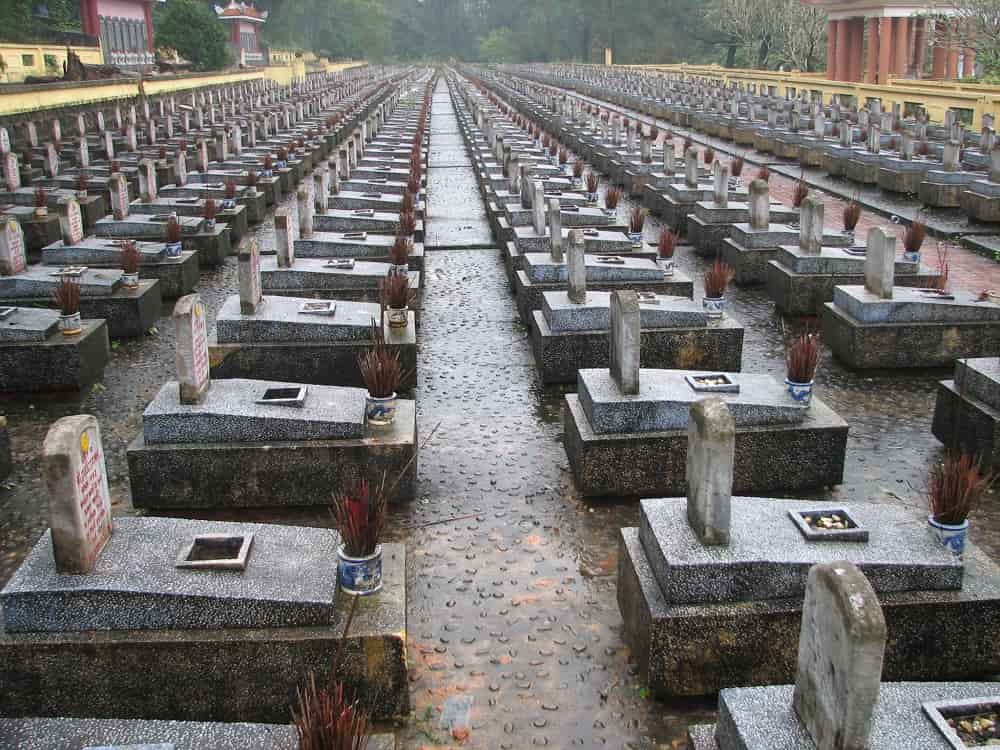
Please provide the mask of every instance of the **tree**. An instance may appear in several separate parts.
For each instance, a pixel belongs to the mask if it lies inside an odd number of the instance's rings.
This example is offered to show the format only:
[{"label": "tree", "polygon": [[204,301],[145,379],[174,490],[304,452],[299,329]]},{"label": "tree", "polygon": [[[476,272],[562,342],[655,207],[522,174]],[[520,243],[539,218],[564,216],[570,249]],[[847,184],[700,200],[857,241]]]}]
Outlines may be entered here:
[{"label": "tree", "polygon": [[479,58],[480,62],[504,64],[518,61],[518,49],[513,37],[512,31],[506,27],[502,27],[493,30],[480,44],[479,51]]},{"label": "tree", "polygon": [[215,70],[223,68],[231,62],[226,34],[222,24],[207,4],[193,0],[171,0],[159,10],[155,23],[155,46],[175,49],[183,58],[193,63],[198,70]]},{"label": "tree", "polygon": [[727,49],[727,65],[734,65],[740,52],[747,63],[763,70],[775,63],[786,63],[794,67],[806,70],[813,70],[821,60],[821,50],[825,46],[826,14],[797,0],[711,0],[706,6],[704,13],[706,25],[719,35],[719,43]]},{"label": "tree", "polygon": [[1000,0],[946,0],[945,5],[949,6],[950,16],[930,16],[934,26],[933,36],[935,44],[956,49],[967,48],[977,50],[977,63],[982,66],[987,76],[992,77],[1000,74]]}]

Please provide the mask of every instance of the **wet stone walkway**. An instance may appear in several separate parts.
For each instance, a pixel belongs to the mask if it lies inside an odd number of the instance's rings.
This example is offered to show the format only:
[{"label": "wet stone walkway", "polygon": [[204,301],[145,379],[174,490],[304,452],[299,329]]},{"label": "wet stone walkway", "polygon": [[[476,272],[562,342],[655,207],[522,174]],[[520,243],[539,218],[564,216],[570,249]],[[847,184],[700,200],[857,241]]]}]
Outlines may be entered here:
[{"label": "wet stone walkway", "polygon": [[[458,745],[437,727],[441,709],[450,698],[472,697],[472,724],[465,748],[683,748],[686,724],[713,720],[715,700],[661,703],[647,699],[631,668],[616,600],[617,529],[637,523],[635,502],[582,501],[573,488],[562,443],[561,409],[565,389],[541,387],[534,368],[528,331],[519,323],[498,252],[491,243],[483,206],[445,83],[435,92],[431,124],[427,257],[419,356],[418,413],[422,439],[417,500],[394,509],[387,539],[407,544],[409,660],[414,717],[397,728],[401,749],[410,750]],[[96,415],[102,424],[116,513],[132,513],[124,448],[138,432],[143,408],[173,371],[173,334],[167,307],[154,335],[117,345],[101,385],[76,399],[17,398],[0,403],[11,422],[16,472],[0,490],[0,586],[6,581],[48,523],[37,453],[49,424],[62,415],[84,412]],[[917,503],[927,468],[941,450],[929,432],[935,381],[948,373],[915,372],[857,375],[842,368],[824,354],[817,390],[850,424],[845,485],[817,497]],[[733,295],[732,314],[746,326],[743,370],[782,376],[781,323],[764,291],[740,289]],[[198,516],[321,526],[330,524],[329,514],[322,508],[306,511],[245,511]],[[213,316],[226,295],[236,293],[236,262],[231,257],[222,269],[202,274],[199,290]],[[994,498],[979,514],[972,539],[1000,557],[1000,506]],[[698,279],[703,262],[690,253],[679,252],[678,267]],[[274,227],[267,223],[253,235],[269,244]]]}]

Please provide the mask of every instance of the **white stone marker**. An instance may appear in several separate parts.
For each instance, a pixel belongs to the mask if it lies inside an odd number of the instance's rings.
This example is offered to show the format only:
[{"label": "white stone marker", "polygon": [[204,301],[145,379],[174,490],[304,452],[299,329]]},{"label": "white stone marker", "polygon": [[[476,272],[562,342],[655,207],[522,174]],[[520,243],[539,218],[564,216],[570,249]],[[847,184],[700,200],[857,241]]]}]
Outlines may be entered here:
[{"label": "white stone marker", "polygon": [[240,252],[238,258],[238,269],[241,313],[245,315],[254,315],[263,303],[260,269],[260,253],[258,243],[252,239]]},{"label": "white stone marker", "polygon": [[303,187],[297,191],[296,197],[300,237],[307,239],[313,237],[313,201],[307,187]]},{"label": "white stone marker", "polygon": [[620,290],[612,293],[610,301],[610,370],[612,378],[617,384],[623,395],[635,395],[639,393],[640,346],[640,311],[637,293],[631,290]]},{"label": "white stone marker", "polygon": [[521,206],[525,209],[532,209],[533,189],[530,179],[530,168],[529,164],[525,163],[520,165],[520,186]]},{"label": "white stone marker", "polygon": [[198,294],[190,294],[178,299],[173,315],[175,321],[176,337],[175,359],[180,391],[180,400],[182,404],[198,404],[210,386],[210,368],[207,337],[207,314]]},{"label": "white stone marker", "polygon": [[687,476],[687,516],[690,527],[703,544],[724,546],[729,544],[735,445],[735,422],[729,408],[721,398],[713,397],[698,401],[691,406],[688,427]]},{"label": "white stone marker", "polygon": [[770,204],[769,185],[765,180],[757,179],[751,183],[749,191],[749,208],[750,228],[757,230],[765,230],[769,228],[770,220]]},{"label": "white stone marker", "polygon": [[697,152],[694,148],[690,148],[685,151],[684,157],[685,161],[685,183],[687,187],[693,188],[697,187],[698,181],[698,157]]},{"label": "white stone marker", "polygon": [[802,202],[800,209],[800,249],[805,253],[812,255],[820,255],[822,246],[825,216],[825,207],[822,201],[809,194]]},{"label": "white stone marker", "polygon": [[892,299],[893,294],[895,263],[895,236],[880,227],[874,227],[869,231],[865,261],[865,288],[872,294],[882,299]]},{"label": "white stone marker", "polygon": [[112,215],[115,220],[121,221],[128,217],[129,213],[129,204],[128,185],[124,176],[120,173],[115,173],[110,176],[108,182],[108,187],[111,198]]},{"label": "white stone marker", "polygon": [[315,212],[321,215],[325,213],[327,209],[327,203],[330,190],[330,170],[326,168],[319,168],[314,171],[313,180],[313,207]]},{"label": "white stone marker", "polygon": [[281,268],[293,268],[295,258],[294,247],[294,236],[293,225],[287,208],[280,208],[276,210],[274,219],[277,259],[277,265]]},{"label": "white stone marker", "polygon": [[558,263],[563,261],[564,257],[561,216],[561,208],[559,198],[550,198],[548,201],[548,228],[550,236],[550,253],[552,260]]},{"label": "white stone marker", "polygon": [[2,232],[0,232],[0,276],[12,276],[24,271],[27,265],[23,232],[18,222],[11,217],[4,222]]},{"label": "white stone marker", "polygon": [[57,571],[62,574],[86,574],[91,572],[99,555],[112,533],[111,500],[99,425],[95,417],[88,415],[62,417],[50,427],[43,444],[42,472],[48,489],[48,502],[54,559]]},{"label": "white stone marker", "polygon": [[3,165],[4,181],[8,191],[13,192],[21,187],[21,182],[18,158],[16,154],[12,152],[3,153]]},{"label": "white stone marker", "polygon": [[157,180],[155,162],[151,159],[142,159],[139,163],[139,168],[138,172],[139,182],[140,199],[144,202],[150,202],[155,201],[157,194]]},{"label": "white stone marker", "polygon": [[720,161],[715,161],[712,166],[713,176],[713,196],[714,202],[717,207],[724,208],[728,207],[729,183],[729,167],[723,165]]},{"label": "white stone marker", "polygon": [[187,176],[186,153],[185,151],[178,150],[175,155],[175,164],[176,186],[181,187],[187,184]]},{"label": "white stone marker", "polygon": [[533,227],[536,234],[542,237],[546,232],[546,210],[543,181],[534,181],[532,190],[533,194],[532,200],[533,222]]},{"label": "white stone marker", "polygon": [[89,148],[87,139],[83,137],[78,139],[77,146],[77,166],[83,169],[90,167],[89,154]]},{"label": "white stone marker", "polygon": [[78,201],[71,197],[60,204],[60,210],[59,219],[63,243],[67,246],[74,246],[80,243],[84,237],[84,230],[82,216]]},{"label": "white stone marker", "polygon": [[585,240],[582,230],[574,229],[569,232],[569,242],[567,253],[568,298],[575,304],[582,304],[586,302],[587,296],[587,286],[585,260]]},{"label": "white stone marker", "polygon": [[878,699],[886,637],[886,625],[881,607],[871,584],[856,566],[849,562],[832,562],[813,566],[808,576],[799,642],[797,671],[793,699],[793,708],[818,750],[864,750],[869,747],[874,711]]}]

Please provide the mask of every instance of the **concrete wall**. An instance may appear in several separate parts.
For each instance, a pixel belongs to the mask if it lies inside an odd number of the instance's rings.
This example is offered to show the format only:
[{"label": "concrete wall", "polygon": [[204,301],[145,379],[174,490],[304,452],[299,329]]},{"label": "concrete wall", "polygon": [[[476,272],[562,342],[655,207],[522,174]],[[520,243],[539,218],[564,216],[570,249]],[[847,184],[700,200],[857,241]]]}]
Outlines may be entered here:
[{"label": "concrete wall", "polygon": [[[63,72],[63,64],[67,58],[67,45],[0,43],[0,57],[2,57],[4,70],[0,72],[0,83],[21,83],[28,76],[61,76]],[[71,48],[85,64],[98,65],[103,64],[103,54],[100,46],[72,46]],[[56,64],[54,68],[45,68],[45,55],[54,56]],[[32,65],[25,65],[23,56],[31,56]]]}]

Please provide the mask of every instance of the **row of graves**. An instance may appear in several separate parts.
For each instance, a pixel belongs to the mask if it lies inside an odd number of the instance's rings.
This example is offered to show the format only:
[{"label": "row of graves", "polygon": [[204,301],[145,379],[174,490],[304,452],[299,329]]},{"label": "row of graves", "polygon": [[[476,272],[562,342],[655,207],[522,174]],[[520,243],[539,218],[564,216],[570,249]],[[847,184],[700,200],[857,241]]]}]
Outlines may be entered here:
[{"label": "row of graves", "polygon": [[[345,81],[323,77],[311,79],[292,91],[256,83],[225,91],[192,94],[189,102],[210,102],[193,110],[219,132],[213,161],[209,160],[207,131],[191,130],[190,113],[195,104],[181,105],[174,97],[157,102],[166,115],[160,120],[146,116],[143,137],[174,154],[168,161],[152,158],[142,151],[130,152],[133,162],[85,160],[68,175],[61,175],[57,158],[53,178],[25,175],[36,187],[20,188],[16,156],[6,130],[0,129],[0,145],[7,144],[8,198],[36,197],[38,203],[57,200],[55,207],[37,206],[34,211],[52,212],[60,237],[32,253],[23,224],[14,215],[4,218],[0,240],[0,371],[0,392],[82,390],[99,379],[110,356],[109,339],[142,337],[161,316],[162,300],[175,300],[195,290],[201,267],[218,265],[237,250],[237,242],[250,224],[262,221],[266,206],[282,198],[281,181],[287,179],[290,188],[318,179],[329,185],[328,159],[336,162],[335,145],[356,143],[362,129],[383,118],[389,102],[385,81],[370,74]],[[58,186],[63,180],[101,180],[93,194]],[[77,115],[81,149],[90,151],[93,137],[86,133],[87,115]],[[187,171],[187,139],[195,138],[198,170]],[[26,144],[37,137],[38,128],[30,121],[23,129]],[[161,129],[173,133],[178,111],[183,132],[168,139]],[[111,214],[88,220],[84,204],[97,216],[109,205]],[[105,130],[98,137],[115,147],[113,131]],[[135,130],[135,106],[129,109],[127,129]],[[53,137],[62,131],[59,118],[51,122]],[[258,122],[266,138],[256,138]],[[54,140],[46,143],[56,155]]]},{"label": "row of graves", "polygon": [[[792,499],[797,492],[841,481],[848,425],[823,403],[799,389],[790,371],[784,387],[769,378],[740,373],[658,369],[647,361],[643,291],[625,288],[610,293],[608,364],[577,368],[577,393],[566,395],[565,445],[577,487],[584,495],[642,497],[639,527],[621,530],[618,597],[628,643],[653,694],[662,697],[720,694],[717,726],[690,728],[689,744],[699,750],[759,747],[965,748],[997,742],[998,697],[993,683],[941,682],[991,678],[1000,668],[997,646],[1000,567],[965,538],[967,520],[932,507],[931,516],[906,506],[853,502],[842,505]],[[813,302],[798,315],[822,309],[824,341],[851,367],[887,369],[957,365],[955,380],[940,383],[933,431],[953,452],[930,473],[940,488],[941,471],[971,463],[974,479],[949,497],[983,492],[982,476],[997,466],[998,366],[998,347],[995,303],[946,289],[916,258],[898,257],[896,232],[876,227],[846,267],[841,259],[860,244],[824,226],[823,202],[806,193],[780,229],[769,224],[768,184],[763,174],[748,185],[746,216],[733,216],[710,250],[737,275],[738,253],[771,252],[746,268],[809,263],[817,284],[801,279],[791,297],[809,296]],[[687,225],[696,238],[711,221],[707,208],[727,208],[726,188],[743,188],[711,159],[713,175],[693,229],[694,210],[664,218]],[[567,239],[567,307],[582,317],[590,301],[581,240],[574,232]],[[541,121],[581,117],[553,91],[508,79],[495,85],[522,92]],[[685,151],[685,183],[696,186],[698,159]]]},{"label": "row of graves", "polygon": [[[996,295],[971,293],[949,289],[946,257],[936,273],[921,262],[926,228],[919,221],[898,233],[881,230],[868,243],[854,236],[861,206],[852,202],[844,211],[842,228],[825,227],[822,203],[811,199],[803,183],[796,192],[796,216],[772,222],[766,167],[749,185],[747,216],[724,217],[729,201],[724,189],[726,168],[713,163],[712,201],[700,201],[677,211],[676,193],[660,202],[662,218],[679,230],[686,224],[689,236],[703,254],[722,257],[738,285],[764,284],[779,310],[788,316],[818,315],[822,318],[824,338],[839,359],[854,369],[952,367],[960,358],[990,356],[1000,352],[997,324],[1000,312]],[[517,85],[559,109],[560,91],[523,82]],[[694,184],[696,157],[686,149],[684,188]],[[646,196],[656,192],[653,186],[645,185]],[[983,450],[992,451],[992,444],[983,444]]]},{"label": "row of graves", "polygon": [[971,132],[955,110],[948,111],[942,124],[931,123],[922,106],[904,108],[897,102],[886,109],[876,96],[859,103],[852,96],[843,102],[837,94],[829,104],[806,89],[779,97],[773,87],[688,76],[551,66],[543,70],[518,71],[530,78],[591,96],[782,159],[852,182],[860,188],[878,187],[892,200],[916,197],[922,205],[966,218],[986,225],[976,233],[989,233],[988,225],[1000,221],[1000,158],[993,115],[983,115],[979,133]]},{"label": "row of graves", "polygon": [[[100,426],[92,415],[66,417],[52,425],[41,451],[51,525],[0,594],[3,697],[0,718],[0,745],[44,748],[130,746],[183,749],[244,747],[295,748],[322,708],[342,716],[343,737],[370,735],[372,723],[408,715],[405,548],[379,539],[390,504],[414,497],[417,471],[416,408],[405,395],[416,386],[415,311],[408,305],[419,285],[421,257],[413,238],[422,232],[423,191],[374,194],[391,183],[389,170],[423,185],[432,76],[409,71],[368,101],[354,127],[332,143],[330,156],[298,185],[296,214],[280,208],[275,215],[275,255],[262,257],[257,241],[244,242],[238,257],[239,293],[226,299],[210,331],[208,311],[197,294],[184,295],[175,303],[176,378],[165,383],[144,411],[140,433],[126,450],[133,507],[164,513],[253,512],[253,508],[312,505],[334,507],[339,531],[236,521],[212,522],[160,517],[113,518]],[[391,735],[373,735],[368,748],[387,750],[395,746]],[[378,278],[377,284],[345,283],[344,275],[364,264],[360,279]],[[405,290],[401,307],[388,298],[393,283]],[[352,192],[380,206],[341,203]],[[295,274],[304,280],[273,284],[268,277]]]}]

